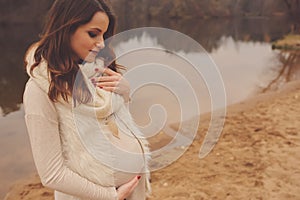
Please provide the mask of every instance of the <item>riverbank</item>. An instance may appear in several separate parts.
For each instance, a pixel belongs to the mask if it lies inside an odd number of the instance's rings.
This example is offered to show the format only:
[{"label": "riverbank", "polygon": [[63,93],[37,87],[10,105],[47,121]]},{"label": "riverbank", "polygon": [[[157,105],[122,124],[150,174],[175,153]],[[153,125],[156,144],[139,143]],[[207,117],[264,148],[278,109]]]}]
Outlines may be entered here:
[{"label": "riverbank", "polygon": [[199,129],[197,137],[186,153],[174,164],[153,174],[153,199],[165,199],[163,200],[180,199],[198,200],[215,199],[219,200],[230,199],[300,199],[300,195],[298,190],[300,186],[300,134],[300,82],[294,82],[289,84],[280,91],[262,95],[239,104],[229,107],[224,128],[220,139],[213,151],[205,158],[201,160],[197,158],[200,147],[209,122],[204,119]]},{"label": "riverbank", "polygon": [[[208,117],[202,117],[198,133],[193,143],[183,156],[171,165],[152,174],[152,179],[153,194],[150,200],[162,199],[167,200],[174,200],[227,199],[300,199],[299,189],[300,183],[300,81],[287,84],[284,88],[279,91],[259,96],[229,107],[224,128],[219,141],[213,151],[203,159],[198,159],[198,153],[209,123]],[[22,199],[26,200],[33,199],[48,200],[52,199],[53,192],[42,187],[37,176],[33,176],[19,182],[12,187],[5,200]]]},{"label": "riverbank", "polygon": [[287,35],[283,38],[277,41],[272,44],[272,49],[288,50],[292,50],[299,51],[300,49],[300,35],[298,34],[291,34]]}]

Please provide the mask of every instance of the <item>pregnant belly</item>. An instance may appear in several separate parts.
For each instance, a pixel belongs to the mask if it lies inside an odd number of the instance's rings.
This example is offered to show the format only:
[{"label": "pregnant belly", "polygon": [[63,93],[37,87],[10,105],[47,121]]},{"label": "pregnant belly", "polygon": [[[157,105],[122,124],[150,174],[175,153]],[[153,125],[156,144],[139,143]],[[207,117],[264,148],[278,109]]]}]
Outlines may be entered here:
[{"label": "pregnant belly", "polygon": [[[78,142],[77,148],[80,142],[83,146],[82,150],[69,151],[75,156],[72,160],[77,160],[78,164],[71,164],[77,168],[79,173],[83,175],[87,174],[91,179],[96,180],[96,183],[101,183],[103,179],[108,174],[113,174],[113,182],[116,187],[127,182],[137,175],[145,172],[146,164],[143,149],[139,142],[139,141],[127,127],[120,124],[117,135],[114,135],[109,126],[106,126],[102,121],[98,123],[95,119],[91,119],[87,120],[77,120],[78,133],[74,134],[74,135],[78,134],[79,137],[72,138],[79,141]],[[107,169],[107,173],[103,173],[103,169]],[[86,157],[86,159],[81,159]]]},{"label": "pregnant belly", "polygon": [[145,161],[144,157],[143,152],[140,145],[137,140],[138,139],[133,138],[130,136],[123,133],[121,133],[120,135],[119,133],[119,138],[112,138],[112,142],[115,146],[118,151],[115,152],[114,166],[113,166],[115,171],[114,175],[114,179],[116,186],[119,186],[129,181],[137,175],[144,173],[145,169]]},{"label": "pregnant belly", "polygon": [[123,180],[127,182],[127,181],[131,179],[135,176],[139,174],[144,172],[146,167],[145,159],[142,147],[137,138],[136,138],[132,135],[129,133],[127,133],[120,131],[118,135],[118,137],[112,136],[109,138],[114,147],[114,154],[113,152],[114,158],[114,163],[112,167],[115,169],[116,173],[116,179],[118,182]]}]

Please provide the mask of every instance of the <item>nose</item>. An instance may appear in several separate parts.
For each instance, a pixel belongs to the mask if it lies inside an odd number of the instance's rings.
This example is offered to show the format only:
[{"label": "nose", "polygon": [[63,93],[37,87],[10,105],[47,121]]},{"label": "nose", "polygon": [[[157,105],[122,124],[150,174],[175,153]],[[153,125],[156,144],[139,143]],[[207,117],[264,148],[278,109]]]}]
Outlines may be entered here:
[{"label": "nose", "polygon": [[103,40],[102,40],[98,42],[97,41],[96,46],[97,48],[102,49],[105,47],[105,44]]}]

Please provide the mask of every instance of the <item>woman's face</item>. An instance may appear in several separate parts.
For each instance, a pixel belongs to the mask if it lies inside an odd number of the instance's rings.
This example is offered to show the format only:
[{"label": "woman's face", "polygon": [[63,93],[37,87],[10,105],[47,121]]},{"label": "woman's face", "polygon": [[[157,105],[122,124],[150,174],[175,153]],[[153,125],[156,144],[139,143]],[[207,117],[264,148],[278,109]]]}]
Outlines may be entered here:
[{"label": "woman's face", "polygon": [[88,23],[78,27],[74,34],[71,37],[71,47],[72,49],[78,57],[78,59],[81,59],[87,62],[93,62],[95,59],[99,51],[104,48],[104,39],[103,37],[105,32],[107,31],[109,23],[109,19],[107,15],[103,12],[98,12],[96,13],[95,13],[92,19]]}]

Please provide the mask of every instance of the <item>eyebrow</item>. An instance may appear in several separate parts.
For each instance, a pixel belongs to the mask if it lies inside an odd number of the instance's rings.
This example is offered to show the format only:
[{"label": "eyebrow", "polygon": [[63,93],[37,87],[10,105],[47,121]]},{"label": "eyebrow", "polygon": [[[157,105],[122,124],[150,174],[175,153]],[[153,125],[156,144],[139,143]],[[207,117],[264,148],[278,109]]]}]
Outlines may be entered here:
[{"label": "eyebrow", "polygon": [[91,28],[92,29],[99,31],[97,32],[102,32],[102,30],[98,28],[93,28],[95,27]]}]

